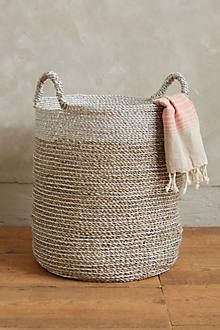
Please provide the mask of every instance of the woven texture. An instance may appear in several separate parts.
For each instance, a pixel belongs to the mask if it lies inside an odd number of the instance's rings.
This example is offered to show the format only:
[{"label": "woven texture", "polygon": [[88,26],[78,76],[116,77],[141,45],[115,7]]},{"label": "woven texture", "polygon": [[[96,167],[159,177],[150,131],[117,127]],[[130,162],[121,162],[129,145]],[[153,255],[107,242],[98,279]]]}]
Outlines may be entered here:
[{"label": "woven texture", "polygon": [[[164,188],[167,182],[168,175],[165,162],[162,117],[162,108],[151,102],[159,94],[163,94],[172,81],[180,80],[182,92],[188,93],[188,87],[183,77],[176,73],[170,75],[157,93],[149,99],[118,96],[88,96],[82,95],[64,96],[61,82],[55,73],[50,72],[43,75],[38,83],[34,102],[36,114],[34,165],[33,218],[33,250],[36,260],[49,271],[60,276],[90,281],[129,281],[149,277],[168,270],[177,258],[182,232],[178,208],[178,194],[166,193]],[[52,81],[56,89],[56,97],[43,97],[43,84],[48,78]]]}]

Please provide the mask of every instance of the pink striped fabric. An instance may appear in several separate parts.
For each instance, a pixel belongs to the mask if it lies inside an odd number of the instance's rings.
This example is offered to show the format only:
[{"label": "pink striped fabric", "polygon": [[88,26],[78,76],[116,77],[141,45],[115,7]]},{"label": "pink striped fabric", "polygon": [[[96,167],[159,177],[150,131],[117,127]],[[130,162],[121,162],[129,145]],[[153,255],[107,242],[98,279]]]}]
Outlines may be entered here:
[{"label": "pink striped fabric", "polygon": [[192,102],[183,94],[177,94],[172,97],[168,98],[170,97],[165,96],[166,102],[164,103],[162,98],[162,102],[165,107],[163,113],[163,117],[164,131],[168,134],[178,134],[178,132],[186,128],[187,127],[192,127],[198,123],[198,117],[196,111]]},{"label": "pink striped fabric", "polygon": [[177,187],[175,178],[177,173],[181,173],[184,175],[183,192],[185,194],[188,183],[195,182],[197,189],[202,181],[208,182],[207,167],[208,163],[201,136],[199,121],[195,107],[189,98],[184,94],[180,93],[172,96],[165,96],[155,101],[155,103],[163,107],[163,112],[162,116],[164,129],[164,143],[165,149],[167,170],[168,170],[170,180],[166,188],[167,191],[171,190],[175,192],[179,191],[178,187]]}]

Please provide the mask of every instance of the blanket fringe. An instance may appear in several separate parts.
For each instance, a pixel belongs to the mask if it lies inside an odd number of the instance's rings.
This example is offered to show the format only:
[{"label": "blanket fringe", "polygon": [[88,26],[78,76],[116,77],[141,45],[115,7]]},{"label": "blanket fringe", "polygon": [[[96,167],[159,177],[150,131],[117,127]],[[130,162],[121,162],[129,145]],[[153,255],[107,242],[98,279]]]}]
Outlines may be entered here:
[{"label": "blanket fringe", "polygon": [[[188,185],[193,184],[195,185],[196,189],[199,189],[201,181],[202,182],[206,182],[208,185],[209,181],[209,178],[207,172],[207,165],[202,165],[202,166],[194,168],[191,170],[187,172],[181,173],[184,175],[183,182],[181,189],[183,196],[186,192],[188,187]],[[175,193],[179,192],[179,190],[176,183],[176,173],[169,173],[169,181],[168,183],[165,187],[166,192],[167,192],[171,191]]]}]

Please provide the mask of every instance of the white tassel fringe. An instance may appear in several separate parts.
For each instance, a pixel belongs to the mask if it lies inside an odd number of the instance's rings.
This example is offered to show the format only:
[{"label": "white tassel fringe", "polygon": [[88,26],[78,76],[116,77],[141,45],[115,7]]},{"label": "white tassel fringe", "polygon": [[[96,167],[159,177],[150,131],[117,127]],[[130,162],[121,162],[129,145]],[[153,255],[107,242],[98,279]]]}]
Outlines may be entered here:
[{"label": "white tassel fringe", "polygon": [[[207,165],[203,165],[195,168],[190,171],[182,173],[184,174],[184,180],[181,189],[183,195],[186,193],[188,185],[193,184],[195,184],[196,189],[199,189],[201,181],[202,182],[206,182],[208,185],[209,181],[209,178],[207,172]],[[176,173],[169,173],[169,181],[167,185],[166,184],[165,189],[167,193],[171,191],[175,193],[179,192],[179,190],[176,183]]]}]

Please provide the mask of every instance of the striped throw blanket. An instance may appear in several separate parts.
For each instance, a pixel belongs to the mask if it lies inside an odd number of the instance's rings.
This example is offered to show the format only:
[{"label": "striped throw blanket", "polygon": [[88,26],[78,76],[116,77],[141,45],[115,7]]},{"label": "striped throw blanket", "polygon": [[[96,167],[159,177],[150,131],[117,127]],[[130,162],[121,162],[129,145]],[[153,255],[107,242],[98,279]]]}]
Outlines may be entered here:
[{"label": "striped throw blanket", "polygon": [[186,192],[188,184],[194,183],[197,189],[202,181],[209,182],[209,179],[207,173],[207,165],[208,163],[201,136],[199,121],[196,110],[193,104],[185,94],[180,93],[170,97],[166,96],[156,100],[155,103],[164,107],[162,115],[164,130],[164,144],[165,148],[166,164],[169,175],[169,182],[166,186],[166,191],[178,192],[179,190],[176,183],[176,174],[181,172],[184,177],[183,179],[182,194]]}]

